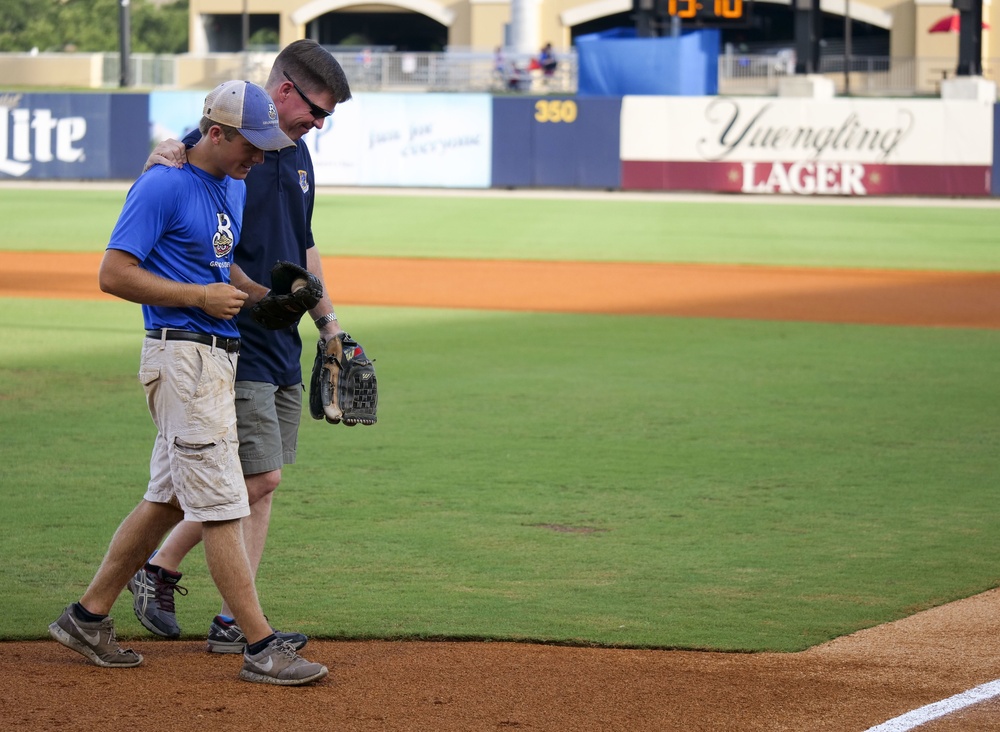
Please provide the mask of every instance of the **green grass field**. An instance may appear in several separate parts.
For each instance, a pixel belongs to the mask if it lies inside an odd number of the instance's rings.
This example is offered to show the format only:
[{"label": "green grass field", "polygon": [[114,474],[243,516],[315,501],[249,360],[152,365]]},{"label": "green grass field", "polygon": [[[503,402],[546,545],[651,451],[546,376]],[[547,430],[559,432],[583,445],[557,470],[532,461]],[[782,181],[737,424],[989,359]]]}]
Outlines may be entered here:
[{"label": "green grass field", "polygon": [[[717,202],[608,200],[559,200],[494,197],[344,195],[319,195],[313,224],[322,253],[358,256],[723,263],[975,271],[1000,271],[1000,252],[994,233],[1000,229],[1000,206],[983,208],[820,205]],[[103,251],[125,196],[124,190],[1,190],[0,218],[4,223],[0,249],[32,251]]]},{"label": "green grass field", "polygon": [[[647,647],[791,651],[994,587],[1000,578],[996,508],[1000,332],[666,318],[339,307],[343,322],[377,360],[381,397],[379,425],[349,430],[304,418],[297,464],[286,469],[258,582],[266,611],[276,625],[330,638],[486,638]],[[6,300],[0,310],[0,591],[5,599],[0,638],[45,638],[47,624],[86,587],[118,522],[142,495],[153,431],[135,375],[142,317],[133,303]],[[905,209],[912,221],[893,226],[901,211],[879,207],[597,202],[348,196],[320,198],[316,232],[326,254],[748,262],[996,271],[1000,260],[991,240],[1000,210]],[[39,203],[2,192],[3,249],[100,250],[124,194],[60,192],[60,219],[38,228]],[[202,638],[219,603],[198,550],[187,559],[178,616],[187,637]],[[142,634],[125,592],[114,611],[121,636]],[[947,220],[964,233],[946,236]]]}]

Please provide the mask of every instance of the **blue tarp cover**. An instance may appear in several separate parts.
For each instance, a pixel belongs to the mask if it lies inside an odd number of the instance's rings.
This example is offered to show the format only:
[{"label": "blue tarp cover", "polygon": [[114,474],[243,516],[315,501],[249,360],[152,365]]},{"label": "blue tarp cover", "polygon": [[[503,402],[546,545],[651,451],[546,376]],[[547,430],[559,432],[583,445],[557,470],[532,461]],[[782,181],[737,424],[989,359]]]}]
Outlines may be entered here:
[{"label": "blue tarp cover", "polygon": [[721,37],[717,28],[688,32],[678,37],[658,38],[601,38],[590,40],[577,39],[579,67],[578,95],[585,96],[660,95],[692,96],[715,95],[718,91],[718,59]]}]

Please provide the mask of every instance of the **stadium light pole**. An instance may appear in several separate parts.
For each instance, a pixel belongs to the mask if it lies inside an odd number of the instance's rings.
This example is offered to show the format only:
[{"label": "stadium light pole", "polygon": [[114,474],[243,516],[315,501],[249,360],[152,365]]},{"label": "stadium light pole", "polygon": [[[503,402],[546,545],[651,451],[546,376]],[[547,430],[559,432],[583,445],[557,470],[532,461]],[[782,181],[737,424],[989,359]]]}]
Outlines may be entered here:
[{"label": "stadium light pole", "polygon": [[119,35],[120,63],[119,86],[125,88],[131,86],[130,71],[130,0],[120,0],[119,7]]},{"label": "stadium light pole", "polygon": [[852,50],[852,34],[850,8],[850,0],[845,0],[844,31],[844,68],[845,96],[849,96],[851,92],[850,77],[850,70]]},{"label": "stadium light pole", "polygon": [[982,76],[982,28],[983,0],[952,0],[952,7],[959,11],[959,57],[956,76]]},{"label": "stadium light pole", "polygon": [[796,55],[795,74],[818,74],[820,70],[820,43],[822,39],[822,18],[820,4],[820,0],[792,0],[794,11],[794,31]]},{"label": "stadium light pole", "polygon": [[249,80],[249,69],[250,65],[249,58],[249,17],[248,0],[243,0],[242,7],[242,25],[241,34],[243,57],[243,76],[245,80]]}]

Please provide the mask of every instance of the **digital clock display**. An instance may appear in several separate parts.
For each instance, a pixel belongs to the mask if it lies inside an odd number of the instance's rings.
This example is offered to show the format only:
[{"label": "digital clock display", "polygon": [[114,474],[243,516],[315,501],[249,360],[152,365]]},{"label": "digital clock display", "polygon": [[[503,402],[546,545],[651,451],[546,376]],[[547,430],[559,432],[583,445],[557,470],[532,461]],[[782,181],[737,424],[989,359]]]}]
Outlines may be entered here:
[{"label": "digital clock display", "polygon": [[743,17],[744,11],[744,0],[719,0],[700,2],[696,0],[668,0],[668,15],[687,19],[702,17],[714,17],[730,19],[739,19]]},{"label": "digital clock display", "polygon": [[665,12],[668,17],[676,17],[682,21],[704,26],[723,25],[728,26],[749,23],[753,0],[664,0],[657,3],[661,13]]}]

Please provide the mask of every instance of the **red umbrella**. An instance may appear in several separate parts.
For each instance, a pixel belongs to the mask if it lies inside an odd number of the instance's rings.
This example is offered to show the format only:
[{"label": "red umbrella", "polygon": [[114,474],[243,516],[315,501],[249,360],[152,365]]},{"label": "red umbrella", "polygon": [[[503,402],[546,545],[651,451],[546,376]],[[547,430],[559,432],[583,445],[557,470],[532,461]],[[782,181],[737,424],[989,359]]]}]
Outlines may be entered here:
[{"label": "red umbrella", "polygon": [[[952,15],[942,18],[933,24],[928,30],[929,33],[935,33],[958,32],[960,27],[960,14],[957,13]],[[989,30],[988,23],[982,22],[982,28]]]}]

